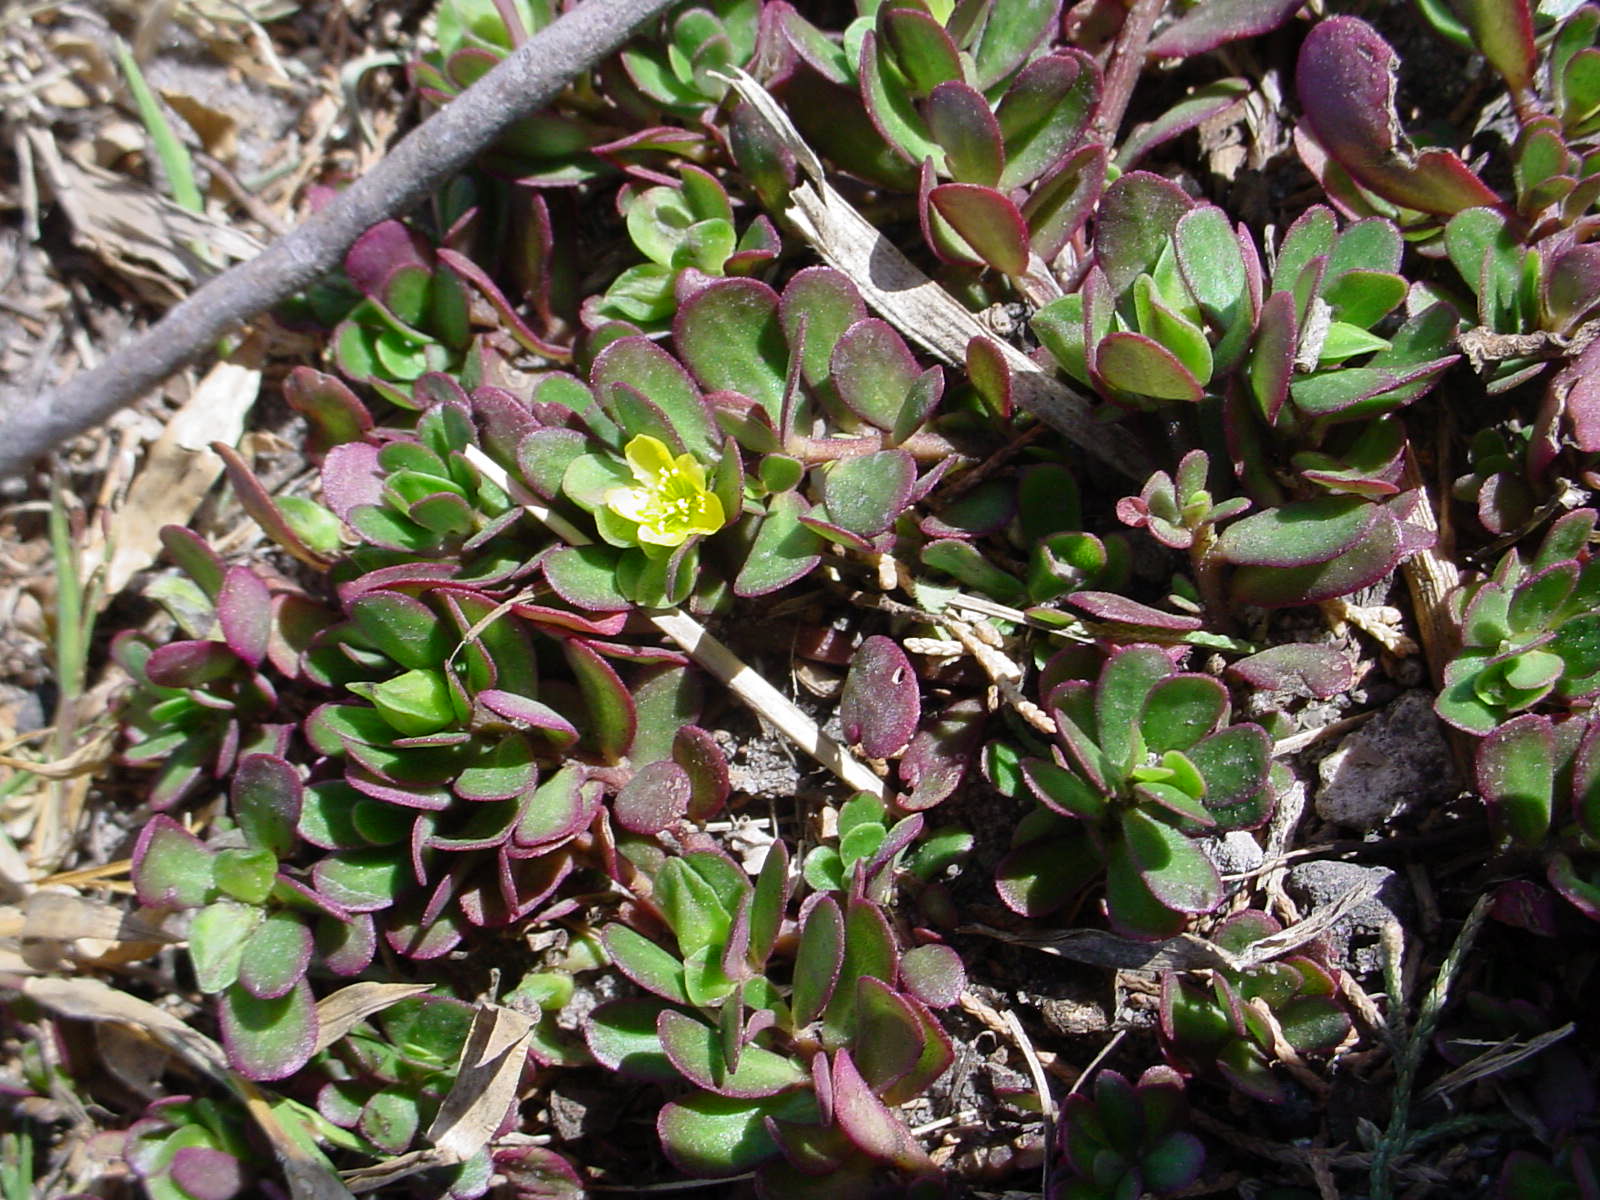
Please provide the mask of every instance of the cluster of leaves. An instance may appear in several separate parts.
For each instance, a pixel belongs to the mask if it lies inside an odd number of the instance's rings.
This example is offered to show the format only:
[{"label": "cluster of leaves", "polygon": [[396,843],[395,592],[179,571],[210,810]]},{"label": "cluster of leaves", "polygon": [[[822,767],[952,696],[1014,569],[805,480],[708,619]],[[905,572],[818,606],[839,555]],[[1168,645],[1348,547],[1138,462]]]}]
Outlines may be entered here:
[{"label": "cluster of leaves", "polygon": [[1186,1130],[1187,1106],[1182,1078],[1169,1067],[1153,1066],[1132,1084],[1116,1071],[1103,1070],[1095,1075],[1092,1090],[1071,1094],[1063,1104],[1059,1122],[1060,1162],[1053,1165],[1046,1193],[1049,1200],[1119,1200],[1146,1195],[1165,1196],[1181,1192],[1195,1181],[1204,1165],[1205,1149],[1196,1137]]},{"label": "cluster of leaves", "polygon": [[1070,677],[1053,681],[1044,699],[1059,736],[1048,757],[1030,757],[1008,764],[1040,805],[1015,827],[1012,851],[998,868],[997,885],[1006,904],[1020,914],[1039,917],[1062,907],[1103,874],[1106,885],[1106,913],[1113,927],[1139,937],[1160,938],[1180,932],[1191,915],[1212,912],[1224,898],[1220,876],[1197,837],[1259,826],[1271,815],[1275,792],[1269,777],[1271,744],[1263,728],[1249,723],[1228,724],[1230,704],[1226,688],[1211,676],[1177,670],[1169,653],[1155,646],[1131,646],[1112,653],[1093,681]]}]

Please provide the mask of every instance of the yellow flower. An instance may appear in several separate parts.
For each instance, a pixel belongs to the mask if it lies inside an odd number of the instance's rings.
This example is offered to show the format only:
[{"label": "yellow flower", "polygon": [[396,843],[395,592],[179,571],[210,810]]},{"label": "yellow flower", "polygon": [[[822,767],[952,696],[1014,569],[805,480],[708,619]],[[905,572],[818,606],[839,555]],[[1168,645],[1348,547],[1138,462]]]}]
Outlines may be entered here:
[{"label": "yellow flower", "polygon": [[704,467],[690,454],[681,454],[674,459],[668,446],[654,436],[638,435],[628,443],[623,452],[636,481],[636,486],[612,488],[605,493],[604,502],[607,509],[628,521],[636,523],[639,543],[674,548],[696,534],[713,534],[722,528],[726,518],[721,500],[707,488]]}]

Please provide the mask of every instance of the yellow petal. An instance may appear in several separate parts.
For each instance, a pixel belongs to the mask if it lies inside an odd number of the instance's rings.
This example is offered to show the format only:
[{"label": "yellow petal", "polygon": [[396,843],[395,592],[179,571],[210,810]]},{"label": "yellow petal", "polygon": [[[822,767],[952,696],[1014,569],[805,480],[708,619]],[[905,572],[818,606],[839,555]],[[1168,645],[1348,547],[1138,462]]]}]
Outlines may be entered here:
[{"label": "yellow petal", "polygon": [[724,509],[719,497],[713,493],[705,492],[699,498],[689,522],[689,528],[693,533],[711,534],[720,530],[725,523]]},{"label": "yellow petal", "polygon": [[619,487],[610,489],[604,495],[604,506],[625,519],[639,523],[645,522],[654,508],[654,494],[642,488]]},{"label": "yellow petal", "polygon": [[674,465],[670,449],[662,441],[649,435],[640,434],[634,437],[625,447],[624,454],[635,476],[640,482],[652,487],[659,486],[663,475],[670,474]]}]

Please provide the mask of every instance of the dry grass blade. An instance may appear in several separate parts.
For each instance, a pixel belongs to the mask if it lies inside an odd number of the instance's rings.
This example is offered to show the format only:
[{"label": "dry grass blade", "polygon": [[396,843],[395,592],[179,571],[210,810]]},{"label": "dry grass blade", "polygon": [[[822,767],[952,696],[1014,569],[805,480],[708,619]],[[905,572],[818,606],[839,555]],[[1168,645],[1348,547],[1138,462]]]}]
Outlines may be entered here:
[{"label": "dry grass blade", "polygon": [[453,1161],[464,1161],[489,1141],[504,1118],[516,1095],[526,1058],[526,1048],[535,1023],[525,1015],[498,1005],[486,1004],[477,1009],[458,1067],[456,1077],[426,1136]]},{"label": "dry grass blade", "polygon": [[1573,1022],[1568,1023],[1523,1042],[1513,1038],[1495,1046],[1443,1076],[1421,1092],[1418,1097],[1419,1102],[1425,1103],[1442,1098],[1468,1084],[1506,1071],[1528,1060],[1574,1033],[1577,1028]]},{"label": "dry grass blade", "polygon": [[341,1038],[362,1021],[402,1000],[432,991],[432,985],[365,981],[347,985],[317,1002],[318,1030],[316,1049],[319,1053]]}]

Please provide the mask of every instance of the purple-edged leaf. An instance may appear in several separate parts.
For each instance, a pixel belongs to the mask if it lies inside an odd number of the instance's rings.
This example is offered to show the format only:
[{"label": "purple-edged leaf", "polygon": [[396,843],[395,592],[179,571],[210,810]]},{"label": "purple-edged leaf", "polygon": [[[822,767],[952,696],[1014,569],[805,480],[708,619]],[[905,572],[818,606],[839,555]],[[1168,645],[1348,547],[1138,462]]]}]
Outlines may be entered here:
[{"label": "purple-edged leaf", "polygon": [[905,811],[923,811],[941,802],[954,792],[971,766],[986,720],[974,702],[960,701],[943,707],[914,737],[899,762],[899,778],[913,790],[901,799],[900,806]]},{"label": "purple-edged leaf", "polygon": [[1139,765],[1131,760],[1138,740],[1138,725],[1153,686],[1174,673],[1171,661],[1157,646],[1143,645],[1122,650],[1108,660],[1101,671],[1094,699],[1097,744],[1115,775]]},{"label": "purple-edged leaf", "polygon": [[996,890],[1007,907],[1022,916],[1033,918],[1048,915],[1076,897],[1102,870],[1103,864],[1096,848],[1085,838],[1035,840],[1012,851],[1003,858],[996,868]]},{"label": "purple-edged leaf", "polygon": [[351,920],[345,921],[326,915],[319,917],[314,936],[317,956],[322,965],[337,975],[348,976],[364,971],[372,962],[376,949],[376,932],[372,918],[366,914],[355,914]]},{"label": "purple-edged leaf", "polygon": [[823,1040],[825,1045],[836,1046],[847,1044],[854,1025],[857,980],[868,976],[887,981],[894,979],[898,954],[893,933],[884,912],[876,903],[855,895],[847,903],[844,922],[844,953],[835,987],[824,1016]]},{"label": "purple-edged leaf", "polygon": [[559,547],[541,561],[544,574],[552,589],[566,602],[589,611],[612,612],[632,608],[632,603],[619,590],[616,582],[619,554],[613,547],[595,546]]},{"label": "purple-edged leaf", "polygon": [[904,749],[916,730],[920,717],[920,695],[916,675],[905,653],[894,640],[876,634],[865,641],[851,661],[840,702],[839,713],[846,740],[861,747],[870,758],[884,759]]},{"label": "purple-edged leaf", "polygon": [[1106,386],[1131,397],[1197,403],[1203,398],[1203,389],[1195,376],[1172,351],[1152,338],[1140,333],[1117,331],[1102,337],[1094,348],[1093,371]]},{"label": "purple-edged leaf", "polygon": [[1197,742],[1214,731],[1228,713],[1228,695],[1222,684],[1212,677],[1196,673],[1181,673],[1156,683],[1150,690],[1140,722],[1140,728],[1148,751],[1159,754],[1171,750],[1187,751]]},{"label": "purple-edged leaf", "polygon": [[1136,807],[1123,813],[1122,832],[1131,861],[1156,900],[1166,907],[1180,912],[1203,913],[1212,911],[1222,900],[1222,887],[1216,868],[1196,843],[1181,831]]},{"label": "purple-edged leaf", "polygon": [[878,978],[866,977],[857,981],[856,1030],[851,1043],[861,1075],[874,1092],[881,1094],[908,1074],[917,1064],[922,1054],[924,1029],[918,1013],[890,987]]},{"label": "purple-edged leaf", "polygon": [[1376,582],[1393,569],[1407,552],[1399,524],[1387,509],[1378,509],[1378,515],[1357,544],[1329,561],[1296,567],[1245,566],[1236,571],[1231,582],[1231,592],[1237,602],[1270,607],[1316,603],[1351,593]]},{"label": "purple-edged leaf", "polygon": [[910,8],[881,7],[878,12],[877,30],[880,38],[879,49],[892,58],[892,65],[879,60],[888,88],[900,84],[913,100],[922,100],[939,84],[962,78],[963,70],[957,47],[941,24],[928,12]]},{"label": "purple-edged leaf", "polygon": [[659,1000],[644,998],[628,998],[608,1002],[594,1009],[584,1023],[584,1039],[595,1059],[603,1065],[628,1077],[666,1083],[681,1077],[664,1051],[657,1030],[658,1018],[668,1010]]},{"label": "purple-edged leaf", "polygon": [[800,521],[806,506],[797,493],[790,491],[774,495],[769,501],[767,514],[760,524],[754,545],[734,583],[735,594],[747,598],[768,594],[808,574],[819,563],[824,541],[817,533]]},{"label": "purple-edged leaf", "polygon": [[238,984],[252,995],[264,999],[275,999],[288,993],[304,976],[310,962],[313,945],[312,934],[299,917],[286,911],[278,911],[269,914],[253,931],[244,945],[238,973]]},{"label": "purple-edged leaf", "polygon": [[1096,259],[1105,276],[1113,300],[1122,296],[1140,274],[1151,270],[1176,229],[1178,221],[1194,203],[1175,183],[1151,173],[1134,171],[1123,175],[1107,187],[1100,203],[1095,242]]},{"label": "purple-edged leaf", "polygon": [[644,394],[663,413],[686,450],[704,460],[713,461],[721,450],[721,439],[707,406],[688,374],[674,358],[648,339],[641,337],[628,337],[612,343],[597,357],[590,372],[591,387],[604,396],[612,383],[624,383]]},{"label": "purple-edged leaf", "polygon": [[728,801],[729,788],[728,759],[713,737],[697,725],[681,725],[672,737],[672,761],[682,768],[689,781],[689,820],[707,822],[717,814]]},{"label": "purple-edged leaf", "polygon": [[1249,385],[1258,411],[1268,424],[1274,423],[1289,394],[1299,334],[1295,297],[1288,291],[1275,291],[1263,304],[1258,321],[1255,344],[1249,356],[1247,370]]},{"label": "purple-edged leaf", "polygon": [[998,185],[1005,159],[1000,126],[983,95],[964,82],[953,80],[938,84],[929,95],[924,106],[929,132],[945,151],[947,170],[958,181],[989,186]]},{"label": "purple-edged leaf", "polygon": [[258,667],[266,656],[272,621],[272,599],[266,584],[254,571],[244,567],[232,567],[226,572],[216,599],[217,618],[225,641],[230,649],[253,668]]},{"label": "purple-edged leaf", "polygon": [[1188,922],[1187,915],[1164,904],[1155,896],[1132,859],[1126,846],[1118,839],[1105,860],[1107,917],[1113,930],[1127,936],[1151,940],[1174,936],[1182,930]]},{"label": "purple-edged leaf", "polygon": [[1206,807],[1213,810],[1224,809],[1250,801],[1266,785],[1271,758],[1271,743],[1264,730],[1254,724],[1238,724],[1226,728],[1201,740],[1186,751],[1186,756],[1206,781]]},{"label": "purple-edged leaf", "polygon": [[1227,78],[1197,87],[1187,96],[1154,120],[1138,125],[1123,139],[1116,158],[1116,165],[1124,170],[1130,169],[1150,150],[1202,124],[1220,117],[1242,103],[1250,88],[1249,81],[1238,78]]},{"label": "purple-edged leaf", "polygon": [[803,379],[814,389],[824,389],[830,380],[831,357],[842,334],[867,317],[866,309],[857,290],[847,277],[833,268],[813,267],[798,272],[786,286],[780,301],[780,321],[789,347],[798,347]]},{"label": "purple-edged leaf", "polygon": [[313,455],[322,455],[335,446],[360,440],[371,430],[374,421],[367,409],[348,387],[336,377],[305,366],[293,368],[282,386],[288,404],[306,417],[313,431],[309,449]]},{"label": "purple-edged leaf", "polygon": [[986,92],[1004,80],[1021,66],[1057,25],[1061,9],[1060,0],[1031,0],[1024,4],[968,6],[967,12],[987,10],[987,19],[975,47],[970,47],[974,62],[973,85]]},{"label": "purple-edged leaf", "polygon": [[169,643],[154,650],[146,660],[144,673],[151,683],[168,688],[200,687],[225,677],[241,666],[240,660],[230,648],[221,642],[209,640],[187,640]]},{"label": "purple-edged leaf", "polygon": [[1209,204],[1191,210],[1179,220],[1174,237],[1176,256],[1183,281],[1201,310],[1215,328],[1227,332],[1250,317],[1250,293],[1246,266],[1237,235],[1222,210]]},{"label": "purple-edged leaf", "polygon": [[697,1092],[663,1107],[657,1119],[657,1133],[666,1155],[681,1171],[698,1178],[718,1178],[737,1174],[758,1165],[777,1153],[777,1146],[766,1128],[766,1117],[800,1121],[815,1120],[816,1106],[810,1095],[794,1092],[756,1100],[738,1099]]},{"label": "purple-edged leaf", "polygon": [[893,327],[878,318],[855,322],[839,337],[831,355],[829,373],[841,399],[857,415],[886,431],[893,427],[911,388],[922,371],[903,340]]},{"label": "purple-edged leaf", "polygon": [[744,1046],[740,1052],[738,1069],[727,1070],[717,1029],[703,1022],[671,1008],[659,1013],[657,1028],[661,1046],[672,1063],[683,1076],[697,1086],[721,1096],[748,1099],[767,1097],[807,1082],[809,1077],[806,1071],[794,1062],[755,1045]]},{"label": "purple-edged leaf", "polygon": [[637,713],[629,690],[609,664],[589,646],[576,640],[568,640],[562,647],[573,671],[590,716],[589,728],[596,747],[608,762],[616,762],[625,755],[634,738],[637,728]]},{"label": "purple-edged leaf", "polygon": [[1540,845],[1549,829],[1553,809],[1555,774],[1555,742],[1549,718],[1526,713],[1497,727],[1478,746],[1474,767],[1479,790],[1501,829],[1518,845],[1530,848]]},{"label": "purple-edged leaf", "polygon": [[[205,1145],[183,1145],[176,1150],[169,1165],[170,1181],[183,1196],[197,1200],[230,1200],[244,1191],[247,1182],[245,1166],[232,1154]],[[153,1191],[158,1182],[151,1178],[146,1185]]]},{"label": "purple-edged leaf", "polygon": [[1434,148],[1413,154],[1400,129],[1394,101],[1398,55],[1376,31],[1358,18],[1343,16],[1323,20],[1303,42],[1296,72],[1299,98],[1311,131],[1330,155],[1360,183],[1390,201],[1424,212],[1445,215],[1476,206],[1497,206],[1502,202],[1454,153]]},{"label": "purple-edged leaf", "polygon": [[373,849],[346,852],[325,856],[313,866],[312,878],[317,892],[352,912],[373,912],[389,908],[411,879],[409,865],[402,856],[389,849]]},{"label": "purple-edged leaf", "polygon": [[793,977],[793,990],[790,1002],[796,1028],[803,1028],[817,1018],[827,1005],[837,983],[844,952],[844,925],[837,902],[824,893],[820,899],[810,905],[802,921],[800,943],[796,956]]},{"label": "purple-edged leaf", "polygon": [[692,791],[692,784],[688,775],[679,765],[669,759],[646,764],[638,770],[619,792],[613,802],[613,812],[618,823],[632,832],[648,835],[666,829],[687,814]]},{"label": "purple-edged leaf", "polygon": [[221,558],[206,540],[184,526],[166,525],[161,528],[158,536],[166,555],[184,571],[200,588],[207,598],[214,600],[220,589],[226,570]]},{"label": "purple-edged leaf", "polygon": [[684,980],[684,965],[679,959],[633,930],[623,925],[609,925],[601,932],[602,941],[613,962],[622,973],[641,987],[667,1000],[686,1005],[690,1003]]},{"label": "purple-edged leaf", "polygon": [[132,855],[132,881],[140,904],[154,908],[191,908],[204,903],[213,886],[213,852],[169,816],[157,815],[150,819],[141,832]]},{"label": "purple-edged leaf", "polygon": [[674,341],[680,357],[705,390],[733,390],[755,401],[775,420],[780,416],[788,353],[778,314],[778,296],[769,286],[750,279],[723,279],[712,281],[681,302],[674,326]]},{"label": "purple-edged leaf", "polygon": [[[823,1125],[783,1122],[767,1118],[767,1130],[781,1150],[787,1163],[801,1179],[826,1178],[829,1190],[839,1187],[853,1165],[860,1161],[856,1148],[825,1116]],[[774,1191],[773,1166],[769,1165],[762,1171],[763,1187]]]},{"label": "purple-edged leaf", "polygon": [[219,996],[218,1009],[223,1042],[231,1065],[249,1078],[258,1081],[270,1081],[290,1077],[308,1062],[315,1048],[318,1025],[317,1011],[309,983],[303,977],[288,993],[274,999],[261,999],[236,985]]},{"label": "purple-edged leaf", "polygon": [[784,844],[780,839],[770,847],[756,880],[749,908],[747,960],[750,966],[759,972],[763,968],[777,940],[792,884],[788,875],[789,854]]},{"label": "purple-edged leaf", "polygon": [[887,529],[907,507],[916,476],[915,461],[904,451],[888,450],[843,460],[833,465],[824,478],[821,491],[828,518],[846,531],[865,538],[873,537]]},{"label": "purple-edged leaf", "polygon": [[1073,151],[1032,188],[1020,211],[1029,231],[1031,249],[1045,262],[1053,261],[1085,223],[1101,195],[1106,176],[1107,154],[1103,145],[1091,144]]},{"label": "purple-edged leaf", "polygon": [[578,731],[569,720],[548,706],[527,696],[494,688],[486,688],[477,693],[476,700],[493,713],[541,735],[556,749],[563,749],[578,739]]},{"label": "purple-edged leaf", "polygon": [[[880,51],[877,34],[869,32],[862,40],[858,65],[860,94],[873,128],[895,154],[912,163],[930,162],[935,172],[945,169],[943,149],[930,135],[925,121],[913,103],[908,83],[889,55]],[[945,78],[960,78],[959,64],[954,73]],[[940,80],[928,79],[929,89]]]},{"label": "purple-edged leaf", "polygon": [[902,983],[908,992],[930,1007],[950,1007],[957,1003],[966,985],[966,975],[960,955],[951,947],[938,944],[928,944],[908,950],[902,957],[900,967]]},{"label": "purple-edged leaf", "polygon": [[1200,618],[1159,610],[1113,593],[1084,590],[1074,592],[1066,597],[1067,603],[1099,620],[1148,628],[1184,632],[1200,629],[1204,623]]},{"label": "purple-edged leaf", "polygon": [[366,641],[398,665],[410,669],[434,668],[442,664],[452,648],[451,639],[439,617],[422,601],[396,591],[370,591],[356,598],[349,606],[351,621]]},{"label": "purple-edged leaf", "polygon": [[934,1166],[904,1124],[875,1096],[846,1050],[840,1049],[833,1055],[834,1114],[837,1125],[854,1144],[867,1154],[913,1172],[931,1170]]},{"label": "purple-edged leaf", "polygon": [[1243,518],[1227,527],[1218,541],[1218,551],[1224,560],[1240,565],[1295,567],[1328,562],[1368,537],[1384,510],[1361,497],[1329,496],[1305,501],[1297,501]]},{"label": "purple-edged leaf", "polygon": [[1304,0],[1209,0],[1189,11],[1151,40],[1147,51],[1152,57],[1185,58],[1210,51],[1227,42],[1266,33],[1283,25],[1301,6]]},{"label": "purple-edged leaf", "polygon": [[1334,646],[1303,643],[1293,643],[1270,648],[1232,664],[1228,671],[1252,686],[1264,690],[1279,690],[1299,684],[1319,699],[1328,699],[1349,689],[1354,684],[1354,670],[1347,655]]},{"label": "purple-edged leaf", "polygon": [[974,184],[948,183],[932,187],[926,200],[930,208],[927,217],[936,248],[948,259],[985,264],[1008,275],[1022,275],[1027,269],[1029,249],[1028,228],[1016,206],[998,190]]},{"label": "purple-edged leaf", "polygon": [[285,760],[275,755],[251,754],[242,757],[237,763],[230,789],[231,806],[248,845],[268,849],[279,859],[287,858],[294,848],[302,801],[302,787],[298,772]]},{"label": "purple-edged leaf", "polygon": [[1001,191],[1010,191],[1033,183],[1077,145],[1098,107],[1101,81],[1099,68],[1089,56],[1074,49],[1038,58],[1021,71],[1007,89],[995,113],[1005,148],[1005,168],[997,185]]},{"label": "purple-edged leaf", "polygon": [[233,447],[219,441],[211,444],[212,451],[222,458],[227,475],[241,507],[291,556],[317,571],[327,570],[331,557],[306,544],[242,457]]}]

